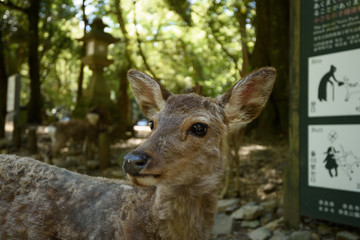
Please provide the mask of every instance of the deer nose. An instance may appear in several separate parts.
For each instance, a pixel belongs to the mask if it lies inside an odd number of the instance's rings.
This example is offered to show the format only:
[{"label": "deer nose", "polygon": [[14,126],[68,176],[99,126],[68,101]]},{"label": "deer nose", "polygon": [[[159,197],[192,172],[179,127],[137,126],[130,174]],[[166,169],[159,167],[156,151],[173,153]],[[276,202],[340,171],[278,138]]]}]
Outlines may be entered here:
[{"label": "deer nose", "polygon": [[123,165],[123,169],[126,173],[131,175],[134,176],[139,176],[142,169],[144,169],[147,163],[150,158],[145,152],[131,152],[125,156],[124,159]]}]

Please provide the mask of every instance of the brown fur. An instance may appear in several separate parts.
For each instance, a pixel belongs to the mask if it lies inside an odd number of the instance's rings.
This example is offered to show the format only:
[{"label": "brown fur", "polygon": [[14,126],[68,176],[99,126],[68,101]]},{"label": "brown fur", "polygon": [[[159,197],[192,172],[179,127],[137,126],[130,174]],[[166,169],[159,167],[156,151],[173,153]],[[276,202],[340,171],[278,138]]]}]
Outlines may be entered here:
[{"label": "brown fur", "polygon": [[[148,207],[154,192],[154,187],[136,187],[120,181],[115,181],[102,178],[94,178],[83,175],[42,163],[30,158],[23,158],[11,155],[0,155],[0,239],[34,239],[39,240],[44,239],[116,239],[117,236],[123,237],[124,227],[123,222],[127,222],[134,215],[139,215],[138,211]],[[117,238],[121,239],[131,239],[129,238]]]},{"label": "brown fur", "polygon": [[[214,99],[202,97],[194,94],[173,95],[148,76],[136,70],[131,70],[128,76],[138,102],[143,111],[154,123],[153,132],[145,143],[127,155],[145,153],[150,159],[138,174],[124,167],[133,184],[127,184],[123,182],[85,176],[39,162],[35,160],[8,155],[0,155],[0,239],[109,239],[204,240],[209,238],[216,211],[218,187],[222,172],[222,154],[223,146],[229,124],[251,121],[264,105],[270,93],[275,77],[275,69],[265,68],[254,73],[231,89],[229,93]],[[198,136],[190,131],[192,125],[198,123],[206,124],[208,127],[205,136]]]}]

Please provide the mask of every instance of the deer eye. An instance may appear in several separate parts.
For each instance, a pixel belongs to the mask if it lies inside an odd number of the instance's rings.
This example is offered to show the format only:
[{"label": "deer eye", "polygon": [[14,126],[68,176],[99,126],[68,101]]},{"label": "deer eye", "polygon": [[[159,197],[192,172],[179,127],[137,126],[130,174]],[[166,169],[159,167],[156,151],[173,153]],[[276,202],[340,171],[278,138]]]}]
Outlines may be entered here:
[{"label": "deer eye", "polygon": [[154,128],[154,123],[151,119],[149,122],[149,126],[152,131]]},{"label": "deer eye", "polygon": [[197,123],[193,124],[189,129],[188,132],[189,132],[199,137],[204,137],[206,135],[208,127],[206,124],[202,123]]}]

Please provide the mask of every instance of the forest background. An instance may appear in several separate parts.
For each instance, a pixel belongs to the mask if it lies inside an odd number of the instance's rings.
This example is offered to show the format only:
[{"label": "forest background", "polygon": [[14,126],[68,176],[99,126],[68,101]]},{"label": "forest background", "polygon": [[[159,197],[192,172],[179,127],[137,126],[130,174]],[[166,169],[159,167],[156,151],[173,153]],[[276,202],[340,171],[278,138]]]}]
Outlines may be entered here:
[{"label": "forest background", "polygon": [[73,111],[87,86],[92,71],[81,63],[86,47],[80,39],[91,30],[90,25],[95,18],[101,18],[106,25],[105,31],[121,41],[110,46],[109,57],[115,62],[105,69],[105,78],[110,88],[112,101],[118,106],[116,123],[120,126],[120,131],[124,132],[139,116],[138,110],[134,110],[134,101],[126,77],[127,71],[132,68],[142,70],[161,82],[164,86],[174,93],[184,93],[193,91],[206,96],[216,96],[222,93],[234,83],[255,69],[265,66],[274,66],[277,70],[277,80],[269,102],[261,116],[249,127],[253,135],[258,137],[277,134],[287,136],[289,119],[289,1],[259,0],[254,1],[244,0],[183,0],[75,0],[0,0],[0,138],[4,137],[4,127],[6,111],[6,99],[7,77],[15,73],[20,73],[22,79],[21,104],[27,108],[27,124],[48,124],[56,119],[73,116]]}]

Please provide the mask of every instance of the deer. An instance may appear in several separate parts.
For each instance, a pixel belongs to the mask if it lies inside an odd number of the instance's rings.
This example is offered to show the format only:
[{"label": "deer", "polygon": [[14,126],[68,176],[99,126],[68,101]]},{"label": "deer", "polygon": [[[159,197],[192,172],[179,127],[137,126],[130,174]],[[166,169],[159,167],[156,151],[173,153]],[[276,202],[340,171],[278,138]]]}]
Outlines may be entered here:
[{"label": "deer", "polygon": [[131,151],[124,157],[123,168],[130,181],[118,180],[87,176],[73,172],[26,157],[20,157],[12,155],[0,155],[0,239],[86,239],[193,240],[202,240],[209,239],[217,209],[218,193],[223,171],[223,160],[222,153],[229,124],[250,122],[260,114],[272,90],[276,74],[274,68],[266,67],[253,72],[235,84],[225,93],[215,98],[205,97],[194,94],[173,94],[148,75],[132,68],[128,73],[128,78],[138,104],[143,112],[150,120],[151,134],[143,144]]},{"label": "deer", "polygon": [[51,146],[47,154],[47,158],[48,162],[53,163],[52,160],[53,156],[59,155],[61,148],[65,146],[68,143],[82,143],[82,152],[85,158],[85,162],[90,156],[90,153],[93,153],[100,132],[106,132],[111,133],[115,128],[109,126],[110,118],[107,110],[100,106],[94,106],[87,111],[85,119],[72,119],[68,121],[58,122],[51,125],[47,127],[49,135],[51,139]]},{"label": "deer", "polygon": [[87,157],[89,153],[91,146],[97,139],[98,129],[97,125],[99,120],[99,115],[96,113],[87,113],[86,119],[74,119],[64,122],[57,122],[56,124],[48,126],[48,132],[51,139],[51,149],[48,154],[50,162],[52,162],[52,157],[59,154],[61,148],[64,147],[67,142],[83,142],[82,151],[85,157]]}]

